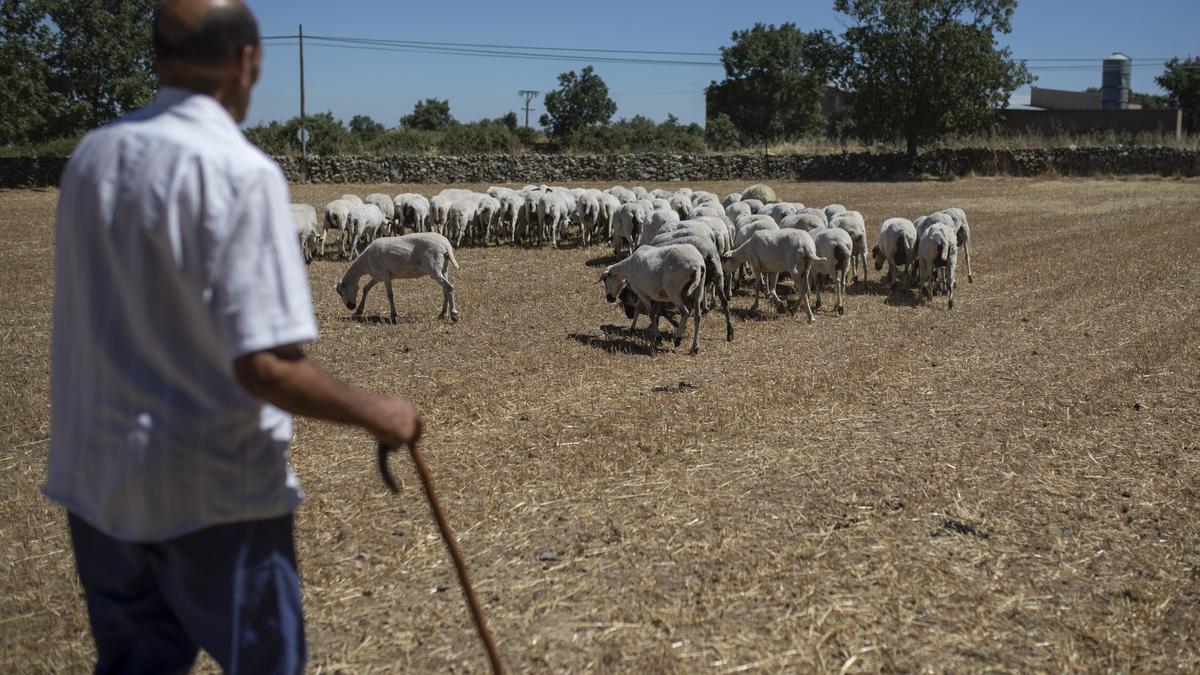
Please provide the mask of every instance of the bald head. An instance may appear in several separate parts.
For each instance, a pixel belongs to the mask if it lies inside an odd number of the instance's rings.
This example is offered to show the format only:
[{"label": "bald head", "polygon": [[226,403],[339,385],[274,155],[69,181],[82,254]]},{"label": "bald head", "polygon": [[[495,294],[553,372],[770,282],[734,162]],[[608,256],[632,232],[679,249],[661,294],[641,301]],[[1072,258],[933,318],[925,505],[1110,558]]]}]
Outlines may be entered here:
[{"label": "bald head", "polygon": [[159,63],[176,62],[184,64],[214,66],[223,64],[239,56],[246,47],[257,47],[259,43],[258,27],[254,17],[240,0],[166,0],[159,5],[155,15],[153,39],[155,54]]}]

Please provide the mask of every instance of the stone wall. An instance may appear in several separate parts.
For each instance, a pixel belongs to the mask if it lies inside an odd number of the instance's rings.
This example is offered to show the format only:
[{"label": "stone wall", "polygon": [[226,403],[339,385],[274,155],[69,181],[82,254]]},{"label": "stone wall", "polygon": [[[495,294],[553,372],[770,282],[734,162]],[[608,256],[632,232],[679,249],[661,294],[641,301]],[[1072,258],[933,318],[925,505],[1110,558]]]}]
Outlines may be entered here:
[{"label": "stone wall", "polygon": [[[309,158],[306,165],[297,157],[276,158],[290,181],[324,183],[555,183],[579,181],[604,181],[621,182],[803,180],[863,181],[904,180],[914,175],[939,177],[977,175],[1037,176],[1042,175],[1095,176],[1122,175],[1200,176],[1200,151],[1158,147],[1109,147],[1012,150],[975,149],[937,150],[921,154],[913,172],[903,153],[772,156],[752,155],[507,155],[464,157],[422,156],[368,157],[334,156]],[[0,187],[56,186],[66,160],[62,158],[0,158]]]}]

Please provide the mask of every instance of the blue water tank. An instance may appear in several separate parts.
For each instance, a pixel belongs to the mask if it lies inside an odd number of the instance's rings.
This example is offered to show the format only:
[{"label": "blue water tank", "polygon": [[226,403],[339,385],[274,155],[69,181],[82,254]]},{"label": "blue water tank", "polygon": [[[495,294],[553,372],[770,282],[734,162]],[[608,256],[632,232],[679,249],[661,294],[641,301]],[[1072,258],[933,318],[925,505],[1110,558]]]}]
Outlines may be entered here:
[{"label": "blue water tank", "polygon": [[1128,108],[1131,83],[1132,61],[1128,56],[1121,53],[1114,53],[1104,60],[1102,70],[1101,108],[1105,110],[1123,110]]}]

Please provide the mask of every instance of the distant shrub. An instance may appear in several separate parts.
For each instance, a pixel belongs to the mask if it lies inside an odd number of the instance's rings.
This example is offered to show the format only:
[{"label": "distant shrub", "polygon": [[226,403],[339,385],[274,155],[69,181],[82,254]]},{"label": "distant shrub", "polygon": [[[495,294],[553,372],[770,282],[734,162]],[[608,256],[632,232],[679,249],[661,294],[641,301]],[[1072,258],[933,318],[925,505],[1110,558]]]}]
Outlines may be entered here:
[{"label": "distant shrub", "polygon": [[479,123],[454,125],[447,130],[438,145],[438,150],[445,155],[497,154],[508,154],[518,151],[522,144],[516,134],[503,124],[488,121]]}]

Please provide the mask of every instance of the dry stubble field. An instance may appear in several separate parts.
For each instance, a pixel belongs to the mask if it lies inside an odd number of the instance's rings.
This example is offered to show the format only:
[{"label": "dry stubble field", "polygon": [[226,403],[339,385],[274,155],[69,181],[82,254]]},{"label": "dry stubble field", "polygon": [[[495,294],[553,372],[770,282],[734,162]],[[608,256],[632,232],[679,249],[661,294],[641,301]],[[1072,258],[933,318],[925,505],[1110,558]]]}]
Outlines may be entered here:
[{"label": "dry stubble field", "polygon": [[[428,417],[425,451],[509,665],[517,672],[1200,670],[1200,436],[1197,432],[1200,330],[1200,184],[1194,181],[970,179],[947,183],[780,184],[779,197],[817,204],[838,201],[865,212],[872,234],[885,215],[915,216],[951,204],[967,208],[975,235],[975,284],[961,283],[957,311],[885,293],[876,283],[850,293],[843,319],[822,310],[813,326],[770,309],[751,316],[746,294],[735,299],[737,340],[726,344],[718,318],[707,318],[700,356],[665,349],[652,359],[615,327],[626,324],[595,284],[604,250],[469,249],[458,252],[459,325],[437,322],[441,291],[429,280],[398,283],[399,325],[378,322],[387,305],[381,288],[371,293],[367,322],[352,322],[332,291],[345,262],[316,262],[309,270],[322,337],[309,353],[345,380],[415,400]],[[483,671],[486,664],[412,469],[394,459],[404,484],[399,498],[384,493],[366,437],[347,429],[300,421],[292,457],[309,495],[297,519],[314,672]],[[47,431],[48,338],[54,191],[0,192],[1,443],[0,488],[0,672],[84,671],[92,650],[61,513],[40,498]],[[401,192],[414,186],[295,186],[294,199],[319,204],[348,190]],[[741,185],[705,184],[719,194]]]}]

